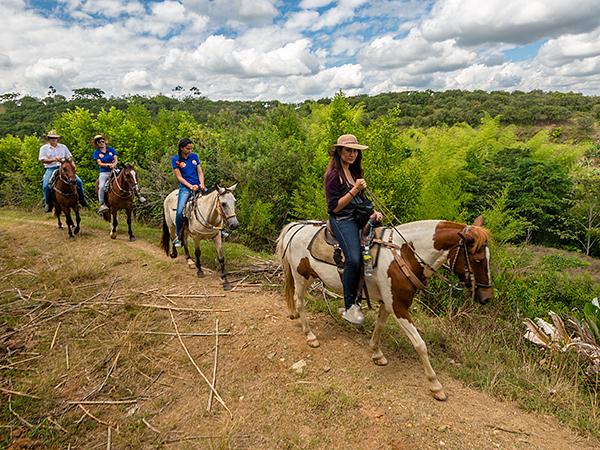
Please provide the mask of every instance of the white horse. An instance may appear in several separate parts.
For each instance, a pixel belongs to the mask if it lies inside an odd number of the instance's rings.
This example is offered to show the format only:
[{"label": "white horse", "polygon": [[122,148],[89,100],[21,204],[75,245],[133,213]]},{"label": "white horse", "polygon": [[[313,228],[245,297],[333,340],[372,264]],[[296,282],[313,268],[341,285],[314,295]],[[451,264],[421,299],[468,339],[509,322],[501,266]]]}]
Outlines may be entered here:
[{"label": "white horse", "polygon": [[[239,224],[236,216],[234,191],[237,185],[235,184],[228,188],[217,187],[217,189],[208,194],[194,196],[186,205],[185,209],[187,224],[184,229],[182,244],[189,267],[196,266],[198,278],[204,276],[200,260],[201,255],[200,240],[212,239],[215,245],[220,266],[224,290],[232,289],[225,271],[225,262],[222,244],[221,230],[226,225],[232,229],[237,228]],[[161,246],[171,258],[176,258],[178,254],[176,248],[172,243],[176,235],[176,228],[175,221],[178,196],[178,190],[174,190],[164,199],[164,209]],[[190,235],[194,241],[195,264],[191,259],[188,248],[188,239]]]},{"label": "white horse", "polygon": [[[386,365],[387,361],[380,348],[380,338],[388,316],[392,314],[411,342],[420,358],[433,396],[438,400],[446,400],[447,396],[430,363],[426,346],[413,322],[409,310],[416,291],[425,287],[428,277],[444,263],[449,262],[451,270],[463,281],[469,283],[475,299],[482,303],[488,302],[492,297],[491,277],[489,267],[488,231],[482,227],[483,219],[479,216],[473,226],[448,221],[430,220],[407,223],[394,228],[379,229],[371,252],[377,260],[372,275],[365,278],[370,298],[379,299],[381,303],[377,320],[370,342],[373,362],[377,365]],[[304,297],[307,288],[317,277],[331,290],[342,293],[343,289],[340,275],[335,265],[327,262],[322,256],[328,245],[323,242],[323,224],[294,222],[284,226],[277,241],[277,252],[284,271],[286,300],[292,319],[300,317],[308,345],[312,347],[319,347],[319,342],[309,326],[305,310]],[[329,251],[333,254],[333,247],[329,246]]]}]

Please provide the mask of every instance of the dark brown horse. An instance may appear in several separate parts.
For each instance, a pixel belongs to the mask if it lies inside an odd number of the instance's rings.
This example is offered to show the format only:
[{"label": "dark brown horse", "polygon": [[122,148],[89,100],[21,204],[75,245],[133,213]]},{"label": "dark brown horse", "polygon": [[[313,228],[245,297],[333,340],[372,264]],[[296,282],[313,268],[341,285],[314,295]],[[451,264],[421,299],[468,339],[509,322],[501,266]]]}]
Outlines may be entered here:
[{"label": "dark brown horse", "polygon": [[[76,183],[76,171],[75,166],[71,159],[67,158],[62,160],[53,186],[54,195],[53,204],[59,227],[63,229],[60,216],[61,212],[65,214],[69,238],[71,240],[79,233],[81,220],[79,212],[79,200]],[[71,216],[71,209],[75,211],[76,225],[73,222]]]},{"label": "dark brown horse", "polygon": [[109,209],[103,213],[103,217],[106,221],[110,221],[110,217],[112,214],[112,229],[110,235],[111,239],[116,239],[116,231],[118,223],[117,217],[118,211],[123,209],[126,211],[129,239],[131,241],[136,241],[131,226],[134,195],[136,195],[140,198],[140,202],[144,203],[145,199],[140,196],[137,174],[132,164],[126,164],[117,176],[110,179],[110,186],[105,197],[105,203]]}]

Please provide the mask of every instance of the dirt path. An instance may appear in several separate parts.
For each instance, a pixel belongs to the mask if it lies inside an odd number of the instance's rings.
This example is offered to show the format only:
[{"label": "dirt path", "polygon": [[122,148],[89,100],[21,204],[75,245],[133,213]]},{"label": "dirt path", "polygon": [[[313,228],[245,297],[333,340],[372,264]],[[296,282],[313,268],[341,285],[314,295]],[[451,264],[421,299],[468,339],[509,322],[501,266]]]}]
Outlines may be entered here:
[{"label": "dirt path", "polygon": [[[0,225],[2,316],[28,298],[56,302],[37,322],[95,295],[92,301],[43,324],[15,334],[11,339],[25,342],[17,354],[2,355],[3,365],[27,358],[27,353],[43,355],[26,364],[27,369],[2,372],[2,387],[42,396],[40,403],[14,404],[15,412],[35,426],[48,415],[65,430],[54,430],[45,442],[38,436],[33,441],[47,447],[106,448],[109,427],[113,448],[252,448],[417,449],[438,448],[465,449],[576,449],[599,448],[599,443],[582,437],[550,418],[526,413],[515,406],[469,388],[440,372],[440,378],[450,397],[446,403],[435,402],[429,394],[415,353],[387,353],[389,365],[381,368],[371,364],[367,336],[325,314],[312,314],[311,321],[322,345],[317,350],[307,347],[298,322],[289,320],[280,291],[246,286],[225,294],[214,273],[199,281],[181,258],[174,262],[163,255],[155,244],[141,240],[130,244],[122,234],[117,241],[108,240],[108,232],[84,228],[84,234],[74,242],[66,242],[65,233],[54,228],[52,220],[22,220],[1,218]],[[233,417],[215,399],[211,412],[207,412],[208,386],[190,362],[175,336],[144,334],[139,332],[174,332],[169,311],[141,307],[141,303],[185,308],[229,310],[221,312],[173,312],[180,332],[214,331],[216,318],[220,329],[231,334],[219,337],[217,389]],[[194,360],[207,378],[212,378],[215,336],[183,337]],[[85,406],[92,417],[66,402],[84,398],[105,379],[105,386],[88,398],[96,400],[138,399],[136,404]],[[7,413],[0,419],[15,438],[20,432],[14,417]],[[300,359],[307,363],[305,374],[298,375],[289,368]],[[176,293],[216,295],[204,298],[164,297]],[[12,329],[18,329],[28,320],[12,322]],[[16,439],[12,448],[23,448]]]}]

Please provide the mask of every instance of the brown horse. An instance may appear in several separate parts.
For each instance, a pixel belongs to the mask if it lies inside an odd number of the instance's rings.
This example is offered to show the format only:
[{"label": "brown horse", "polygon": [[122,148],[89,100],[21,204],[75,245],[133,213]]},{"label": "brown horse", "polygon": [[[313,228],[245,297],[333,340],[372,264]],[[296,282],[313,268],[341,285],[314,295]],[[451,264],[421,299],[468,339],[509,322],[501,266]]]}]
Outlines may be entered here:
[{"label": "brown horse", "polygon": [[[61,212],[65,214],[69,238],[71,240],[79,233],[81,220],[79,212],[79,200],[76,183],[76,171],[75,166],[70,158],[61,160],[61,164],[57,172],[56,179],[53,185],[54,197],[52,202],[58,222],[58,227],[63,229],[60,216]],[[72,230],[74,224],[71,217],[71,209],[75,211],[76,225]]]},{"label": "brown horse", "polygon": [[112,229],[110,235],[111,239],[116,239],[116,231],[118,223],[117,217],[118,211],[123,209],[126,211],[129,239],[131,241],[136,241],[131,226],[134,195],[139,196],[141,204],[145,202],[144,198],[140,196],[140,191],[138,181],[137,174],[132,164],[126,164],[116,177],[113,175],[109,181],[110,185],[105,197],[105,203],[109,209],[103,213],[103,217],[108,223],[112,214]]}]

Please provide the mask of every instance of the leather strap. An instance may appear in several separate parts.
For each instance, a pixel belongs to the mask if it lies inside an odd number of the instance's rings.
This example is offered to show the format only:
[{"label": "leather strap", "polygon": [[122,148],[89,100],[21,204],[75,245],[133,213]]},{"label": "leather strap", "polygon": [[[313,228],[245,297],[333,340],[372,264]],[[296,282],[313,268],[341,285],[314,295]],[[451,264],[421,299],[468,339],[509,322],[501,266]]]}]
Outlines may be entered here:
[{"label": "leather strap", "polygon": [[417,277],[401,255],[395,248],[392,248],[392,252],[394,259],[403,273],[414,286],[418,289],[426,289],[426,287],[421,280]]}]

